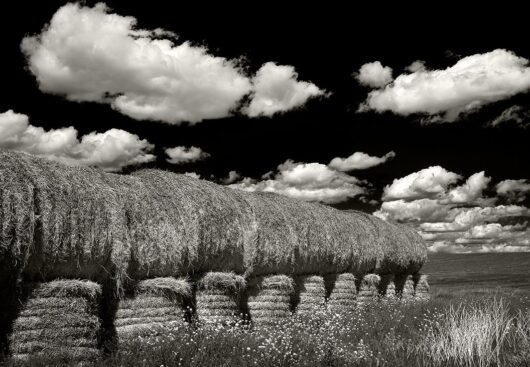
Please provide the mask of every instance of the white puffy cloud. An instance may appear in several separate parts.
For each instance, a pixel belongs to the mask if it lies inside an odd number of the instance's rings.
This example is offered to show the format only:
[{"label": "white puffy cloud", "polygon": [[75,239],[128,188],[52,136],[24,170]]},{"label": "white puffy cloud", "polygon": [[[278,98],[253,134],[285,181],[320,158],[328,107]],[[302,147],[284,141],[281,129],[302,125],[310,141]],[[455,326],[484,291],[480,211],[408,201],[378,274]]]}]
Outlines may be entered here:
[{"label": "white puffy cloud", "polygon": [[462,177],[452,172],[446,170],[439,166],[432,166],[398,179],[395,179],[392,184],[384,188],[383,199],[385,201],[402,199],[409,200],[425,198],[434,198],[446,193],[448,187]]},{"label": "white puffy cloud", "polygon": [[405,70],[412,73],[420,71],[425,71],[426,69],[425,62],[420,60],[416,60],[406,67]]},{"label": "white puffy cloud", "polygon": [[271,116],[277,113],[284,112],[301,106],[313,97],[323,96],[325,92],[312,83],[303,81],[298,81],[298,75],[293,66],[282,65],[278,65],[272,62],[267,62],[258,70],[256,75],[252,78],[253,90],[250,103],[243,111],[250,117],[265,116]]},{"label": "white puffy cloud", "polygon": [[232,184],[240,179],[241,179],[241,175],[236,171],[230,171],[227,177],[222,179],[221,182],[226,185]]},{"label": "white puffy cloud", "polygon": [[487,104],[498,101],[503,100],[530,89],[530,70],[527,59],[517,56],[513,52],[502,49],[497,49],[483,54],[477,54],[462,58],[456,64],[443,70],[429,70],[416,66],[414,71],[402,74],[395,78],[392,84],[370,92],[360,111],[373,110],[378,112],[391,111],[397,114],[406,116],[412,114],[427,114],[430,118],[425,122],[440,121],[453,122],[463,113],[471,112]]},{"label": "white puffy cloud", "polygon": [[508,179],[500,182],[496,185],[496,191],[499,195],[507,198],[511,201],[517,202],[521,202],[525,200],[527,194],[530,193],[530,180],[521,179],[517,180]]},{"label": "white puffy cloud", "polygon": [[208,158],[210,155],[199,148],[193,146],[188,148],[181,146],[171,148],[167,148],[165,151],[168,157],[167,162],[174,164],[182,164],[189,163]]},{"label": "white puffy cloud", "polygon": [[126,166],[149,162],[154,160],[155,156],[148,153],[154,148],[151,144],[135,135],[119,129],[111,129],[103,133],[93,132],[83,136],[79,141],[77,129],[70,127],[46,131],[42,128],[30,125],[28,116],[9,111],[0,114],[0,147],[2,148],[24,152],[72,165],[81,165],[98,167],[108,171],[116,171]]},{"label": "white puffy cloud", "polygon": [[335,170],[331,169],[327,166],[319,163],[297,163],[289,160],[278,166],[278,171],[267,175],[262,181],[257,181],[247,178],[238,183],[228,186],[233,188],[248,191],[253,191],[274,192],[283,195],[306,201],[318,201],[330,204],[346,201],[347,199],[366,194],[368,190],[362,186],[362,182],[356,178]]},{"label": "white puffy cloud", "polygon": [[381,157],[371,156],[365,153],[361,152],[356,152],[350,156],[346,158],[342,158],[336,157],[330,162],[328,166],[337,170],[345,172],[354,170],[365,169],[373,167],[381,164],[395,157],[396,153],[392,151]]},{"label": "white puffy cloud", "polygon": [[186,42],[174,44],[175,35],[162,29],[146,30],[136,28],[136,18],[112,13],[104,4],[100,3],[93,7],[86,7],[72,2],[60,8],[39,35],[24,37],[21,48],[26,57],[29,69],[36,78],[41,91],[63,96],[72,101],[105,103],[121,113],[137,120],[152,120],[175,124],[183,122],[197,123],[205,119],[227,118],[237,110],[243,98],[253,92],[253,99],[249,109],[253,116],[262,114],[267,115],[301,106],[309,98],[323,93],[311,83],[298,82],[293,66],[278,66],[272,63],[265,64],[252,81],[241,67],[242,59],[232,60],[212,55],[207,48]]},{"label": "white puffy cloud", "polygon": [[451,203],[460,204],[469,204],[477,202],[482,196],[483,190],[486,189],[491,179],[490,177],[486,177],[484,171],[473,174],[474,175],[470,176],[464,184],[453,189],[448,192],[446,200]]},{"label": "white puffy cloud", "polygon": [[440,203],[439,200],[429,199],[425,198],[411,201],[399,200],[386,201],[382,203],[380,209],[373,214],[385,220],[391,220],[403,222],[446,221],[451,216],[451,207]]},{"label": "white puffy cloud", "polygon": [[360,84],[371,87],[376,88],[382,87],[388,84],[392,81],[392,68],[383,66],[378,60],[373,62],[363,64],[356,75],[356,79],[358,80]]},{"label": "white puffy cloud", "polygon": [[514,105],[506,109],[498,116],[489,123],[489,127],[498,127],[499,125],[511,122],[522,128],[526,128],[530,126],[530,111],[526,108],[518,105]]},{"label": "white puffy cloud", "polygon": [[184,175],[185,175],[192,178],[196,179],[200,179],[200,175],[194,172],[185,172]]}]

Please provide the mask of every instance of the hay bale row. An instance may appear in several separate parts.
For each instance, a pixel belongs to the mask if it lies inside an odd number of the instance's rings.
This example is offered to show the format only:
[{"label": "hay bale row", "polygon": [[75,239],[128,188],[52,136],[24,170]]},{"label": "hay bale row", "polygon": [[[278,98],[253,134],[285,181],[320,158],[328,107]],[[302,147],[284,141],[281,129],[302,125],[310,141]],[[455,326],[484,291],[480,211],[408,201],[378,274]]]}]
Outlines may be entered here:
[{"label": "hay bale row", "polygon": [[97,284],[89,281],[75,280],[58,280],[50,282],[38,284],[32,291],[18,318],[14,321],[13,332],[10,339],[11,351],[15,360],[24,360],[31,356],[41,355],[45,357],[62,358],[72,361],[93,361],[101,355],[98,349],[98,338],[100,327],[100,320],[98,316],[98,305],[101,294],[101,287]]},{"label": "hay bale row", "polygon": [[196,302],[196,312],[199,322],[207,324],[230,324],[235,323],[240,315],[240,305],[241,293],[244,289],[246,285],[244,277],[233,273],[209,272],[202,277],[197,283]]},{"label": "hay bale row", "polygon": [[[360,212],[345,212],[323,205],[303,202],[271,193],[252,193],[173,173],[154,170],[141,170],[129,175],[108,174],[91,168],[71,167],[22,153],[1,151],[0,156],[0,202],[2,221],[0,232],[0,262],[2,271],[16,271],[28,278],[80,278],[101,281],[110,276],[118,280],[118,289],[123,278],[142,279],[177,275],[197,274],[211,271],[243,273],[252,275],[285,274],[293,275],[349,272],[353,273],[382,272],[416,272],[426,258],[426,247],[420,236],[407,227],[394,225]],[[101,273],[102,266],[110,271]]]},{"label": "hay bale row", "polygon": [[295,291],[294,282],[291,278],[285,275],[273,275],[271,276],[254,278],[249,283],[248,310],[252,321],[254,325],[259,327],[264,325],[275,324],[287,318],[291,315],[290,306],[292,297]]},{"label": "hay bale row", "polygon": [[186,279],[164,278],[155,278],[142,281],[137,284],[134,290],[134,295],[121,300],[118,307],[114,323],[116,327],[116,332],[119,342],[126,342],[139,336],[145,337],[159,333],[165,329],[185,324],[185,303],[186,299],[192,297],[191,285]]},{"label": "hay bale row", "polygon": [[311,314],[324,308],[326,299],[326,292],[324,279],[320,276],[306,276],[300,278],[298,282],[300,288],[299,291],[299,301],[295,311],[299,314],[304,315]]},{"label": "hay bale row", "polygon": [[335,281],[327,303],[330,310],[334,312],[348,312],[354,310],[357,305],[357,296],[356,279],[353,274],[345,273],[337,276]]}]

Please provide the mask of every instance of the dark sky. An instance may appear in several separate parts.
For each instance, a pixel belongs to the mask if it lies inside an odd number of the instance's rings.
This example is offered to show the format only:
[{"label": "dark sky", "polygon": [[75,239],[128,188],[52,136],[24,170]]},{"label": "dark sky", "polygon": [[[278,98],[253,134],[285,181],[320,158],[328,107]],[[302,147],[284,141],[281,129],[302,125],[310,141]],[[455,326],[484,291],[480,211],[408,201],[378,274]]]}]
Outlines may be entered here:
[{"label": "dark sky", "polygon": [[[370,91],[356,82],[352,75],[364,63],[377,60],[393,68],[395,77],[414,60],[424,60],[430,68],[443,69],[454,64],[460,57],[505,48],[522,57],[530,58],[527,24],[517,15],[525,12],[521,9],[505,15],[496,8],[468,11],[458,8],[389,8],[380,3],[370,7],[340,7],[325,3],[288,7],[279,3],[253,3],[211,6],[198,1],[195,7],[182,6],[181,2],[157,1],[106,1],[116,14],[136,16],[139,28],[150,29],[159,27],[176,32],[180,39],[207,46],[211,53],[231,59],[244,56],[249,72],[254,72],[266,61],[295,66],[301,80],[307,80],[332,93],[330,98],[311,100],[302,109],[275,116],[253,119],[244,116],[207,121],[191,126],[184,124],[179,126],[131,119],[102,104],[69,102],[62,98],[39,91],[34,76],[25,69],[25,60],[20,51],[20,42],[25,35],[38,33],[64,1],[19,2],[2,10],[1,33],[3,78],[0,99],[0,112],[10,109],[30,116],[32,124],[48,129],[74,125],[81,134],[117,128],[126,130],[154,143],[158,161],[149,165],[182,172],[193,171],[205,176],[222,177],[234,169],[243,176],[257,178],[289,159],[299,162],[318,162],[326,164],[334,157],[346,157],[358,150],[378,157],[393,150],[397,158],[380,166],[354,173],[356,177],[367,180],[375,186],[374,198],[379,199],[382,188],[394,179],[433,165],[438,165],[466,177],[483,169],[494,181],[528,178],[530,130],[508,124],[495,128],[484,128],[484,124],[512,105],[530,106],[529,94],[523,94],[485,106],[480,111],[453,123],[422,125],[417,116],[400,117],[392,113],[355,113]],[[163,151],[165,147],[182,146],[198,146],[211,155],[210,159],[181,166],[166,164]],[[338,207],[375,209],[353,199]]]}]

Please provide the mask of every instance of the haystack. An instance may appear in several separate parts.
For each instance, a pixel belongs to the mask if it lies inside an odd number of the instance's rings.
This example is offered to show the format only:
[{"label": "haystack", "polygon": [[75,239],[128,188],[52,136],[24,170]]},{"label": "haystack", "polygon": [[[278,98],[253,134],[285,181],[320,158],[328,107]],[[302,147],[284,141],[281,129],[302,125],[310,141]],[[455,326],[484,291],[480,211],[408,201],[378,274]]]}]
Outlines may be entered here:
[{"label": "haystack", "polygon": [[237,321],[241,313],[240,308],[241,292],[244,291],[246,284],[244,277],[232,273],[214,272],[209,272],[202,277],[197,283],[196,302],[196,311],[199,322],[207,324],[230,324]]},{"label": "haystack", "polygon": [[271,275],[273,276],[258,277],[250,280],[248,287],[248,308],[251,319],[254,325],[258,327],[265,325],[275,324],[291,316],[290,306],[292,297],[295,290],[293,279],[285,275]]},{"label": "haystack", "polygon": [[380,276],[376,274],[368,274],[362,278],[357,297],[357,304],[361,305],[372,302],[378,298],[379,294],[378,288],[381,280]]},{"label": "haystack", "polygon": [[98,316],[98,305],[101,293],[100,285],[89,281],[75,280],[58,280],[46,283],[42,283],[36,286],[31,293],[19,316],[15,321],[11,338],[11,351],[15,360],[24,360],[31,356],[41,355],[59,359],[65,359],[71,361],[88,362],[96,360],[100,355],[98,348],[98,337],[100,330],[100,320]]},{"label": "haystack", "polygon": [[407,227],[390,224],[373,216],[357,212],[345,212],[324,205],[309,203],[270,193],[253,193],[217,185],[210,182],[168,172],[153,170],[142,170],[129,175],[108,174],[96,169],[68,166],[16,152],[0,152],[0,202],[2,209],[2,223],[0,229],[0,273],[16,271],[27,279],[46,279],[79,277],[101,282],[112,276],[120,287],[123,278],[140,279],[217,272],[232,272],[254,276],[267,274],[368,273],[376,268],[414,274],[426,259],[426,246],[419,236]]},{"label": "haystack", "polygon": [[394,300],[397,298],[396,293],[395,276],[392,274],[389,274],[382,276],[380,286],[380,294],[387,300]]},{"label": "haystack", "polygon": [[356,280],[354,275],[349,273],[344,273],[337,276],[327,304],[330,311],[335,312],[346,312],[353,311],[357,304],[357,295]]},{"label": "haystack", "polygon": [[155,278],[141,281],[137,284],[135,288],[134,296],[120,301],[116,315],[115,323],[117,336],[120,344],[125,343],[139,336],[147,336],[154,335],[167,329],[184,324],[185,301],[191,297],[191,285],[186,279],[164,278]]},{"label": "haystack", "polygon": [[299,289],[299,301],[296,308],[296,313],[303,315],[307,315],[323,309],[325,305],[326,292],[324,278],[320,276],[305,276],[299,278],[297,282]]},{"label": "haystack", "polygon": [[428,276],[424,274],[418,274],[416,277],[415,282],[416,284],[414,292],[415,299],[422,301],[426,301],[430,300],[430,287],[428,283]]},{"label": "haystack", "polygon": [[401,300],[406,302],[413,301],[414,299],[414,276],[412,275],[403,275],[399,277],[398,286],[397,288],[399,293],[401,297]]}]

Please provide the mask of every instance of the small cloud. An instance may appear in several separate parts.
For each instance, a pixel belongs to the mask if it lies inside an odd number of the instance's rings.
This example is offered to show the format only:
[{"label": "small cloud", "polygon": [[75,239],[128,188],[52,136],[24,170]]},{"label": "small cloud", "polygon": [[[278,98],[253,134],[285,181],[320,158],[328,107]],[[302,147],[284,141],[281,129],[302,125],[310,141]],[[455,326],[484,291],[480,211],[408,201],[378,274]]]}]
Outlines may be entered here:
[{"label": "small cloud", "polygon": [[397,155],[392,151],[381,157],[371,156],[365,153],[361,152],[356,152],[350,156],[346,158],[341,158],[337,157],[331,160],[328,166],[337,170],[345,172],[355,170],[367,169],[384,163],[389,160],[394,158]]},{"label": "small cloud", "polygon": [[488,124],[489,127],[497,127],[511,122],[522,128],[526,128],[530,126],[530,112],[527,108],[517,105],[515,105],[510,107],[505,110],[497,117]]},{"label": "small cloud", "polygon": [[514,202],[523,202],[530,191],[530,180],[523,179],[515,180],[510,179],[499,182],[496,186],[496,190],[497,194],[508,199],[509,201]]},{"label": "small cloud", "polygon": [[227,177],[221,180],[222,183],[226,185],[232,184],[240,179],[241,177],[239,173],[235,171],[230,171]]},{"label": "small cloud", "polygon": [[392,75],[392,68],[383,66],[379,61],[363,64],[359,70],[359,72],[354,74],[354,75],[360,84],[366,86],[374,88],[378,88],[383,87],[388,84],[393,80]]},{"label": "small cloud", "polygon": [[166,149],[165,152],[169,158],[167,160],[168,163],[175,164],[182,164],[189,163],[205,159],[211,156],[207,153],[202,151],[200,148],[194,147],[187,148],[182,146],[171,148]]}]

